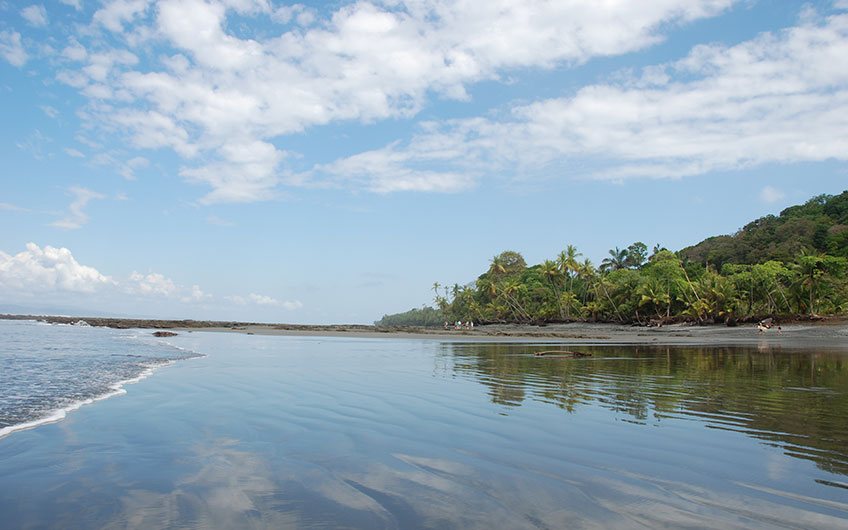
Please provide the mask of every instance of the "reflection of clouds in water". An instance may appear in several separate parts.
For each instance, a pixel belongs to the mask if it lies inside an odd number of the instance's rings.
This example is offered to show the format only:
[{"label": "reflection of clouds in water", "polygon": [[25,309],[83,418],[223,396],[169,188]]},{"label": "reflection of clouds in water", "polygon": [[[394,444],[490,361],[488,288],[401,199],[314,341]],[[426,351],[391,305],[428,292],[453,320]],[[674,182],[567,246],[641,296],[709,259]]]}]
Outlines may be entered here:
[{"label": "reflection of clouds in water", "polygon": [[233,448],[235,442],[228,440],[220,440],[211,445],[197,447],[194,457],[202,464],[198,471],[178,480],[173,490],[165,493],[146,490],[131,490],[122,500],[122,512],[116,520],[105,528],[298,528],[296,513],[284,511],[271,505],[272,495],[277,489],[264,462],[253,454]]},{"label": "reflection of clouds in water", "polygon": [[[750,488],[745,483],[730,484],[720,490],[712,489],[685,482],[659,479],[655,477],[617,470],[608,476],[604,473],[587,477],[581,487],[588,500],[616,517],[603,523],[605,528],[627,528],[637,526],[649,528],[669,527],[674,528],[759,528],[770,526],[786,528],[829,529],[846,527],[844,517],[848,512],[848,504],[828,503],[827,508],[836,508],[839,515],[833,516],[812,510],[824,505],[814,499],[804,498],[778,490],[762,491],[768,494],[752,496],[737,487]],[[798,504],[786,505],[786,498],[808,502],[808,510]]]},{"label": "reflection of clouds in water", "polygon": [[773,481],[778,481],[783,479],[788,466],[788,462],[782,454],[770,452],[766,457],[765,461],[766,473],[769,479]]},{"label": "reflection of clouds in water", "polygon": [[747,484],[721,481],[718,486],[707,486],[631,472],[618,468],[559,461],[547,466],[525,468],[509,457],[503,461],[484,452],[453,452],[451,459],[407,454],[359,454],[312,462],[291,455],[283,457],[263,452],[263,457],[241,449],[235,441],[225,439],[195,447],[187,462],[197,466],[167,487],[170,491],[131,489],[120,500],[120,513],[104,528],[335,528],[392,529],[424,528],[491,529],[679,527],[718,527],[753,528],[765,526],[784,526],[810,528],[837,528],[843,525],[848,505],[832,502],[826,504],[779,490],[755,490]]},{"label": "reflection of clouds in water", "polygon": [[495,462],[479,462],[470,457],[468,463],[395,454],[395,464],[373,462],[369,465],[344,471],[340,475],[359,492],[372,498],[392,515],[392,520],[398,528],[428,527],[481,529],[502,528],[576,528],[689,527],[760,528],[767,525],[807,528],[833,528],[844,527],[848,506],[831,503],[826,506],[838,512],[837,516],[821,513],[822,504],[791,496],[802,504],[784,505],[791,494],[778,491],[752,497],[744,484],[723,484],[720,490],[678,481],[664,480],[616,469],[589,468],[577,465],[556,471],[528,471],[517,475],[513,469]]}]

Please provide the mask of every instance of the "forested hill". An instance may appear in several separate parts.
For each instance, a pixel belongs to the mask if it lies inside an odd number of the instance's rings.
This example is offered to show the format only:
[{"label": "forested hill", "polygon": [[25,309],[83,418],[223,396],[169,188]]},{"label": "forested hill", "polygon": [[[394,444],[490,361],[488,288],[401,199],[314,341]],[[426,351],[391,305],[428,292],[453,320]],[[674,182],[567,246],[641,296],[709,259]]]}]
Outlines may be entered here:
[{"label": "forested hill", "polygon": [[756,320],[767,316],[782,317],[848,314],[848,190],[836,196],[822,195],[782,211],[778,216],[770,215],[751,222],[734,235],[713,237],[675,253],[656,245],[650,253],[646,244],[637,241],[623,249],[615,247],[597,267],[570,244],[553,259],[529,266],[519,252],[507,250],[493,257],[485,270],[473,282],[463,285],[433,284],[435,308],[424,307],[400,314],[385,316],[377,325],[434,325],[446,321],[542,323],[580,320],[647,323],[675,321],[718,322],[734,323],[740,320]]},{"label": "forested hill", "polygon": [[848,258],[848,190],[836,196],[822,195],[813,198],[803,204],[786,208],[778,216],[770,215],[752,221],[733,235],[714,236],[680,251],[680,256],[685,260],[713,266],[719,270],[724,263],[745,264],[763,263],[770,260],[790,261],[803,250]]}]

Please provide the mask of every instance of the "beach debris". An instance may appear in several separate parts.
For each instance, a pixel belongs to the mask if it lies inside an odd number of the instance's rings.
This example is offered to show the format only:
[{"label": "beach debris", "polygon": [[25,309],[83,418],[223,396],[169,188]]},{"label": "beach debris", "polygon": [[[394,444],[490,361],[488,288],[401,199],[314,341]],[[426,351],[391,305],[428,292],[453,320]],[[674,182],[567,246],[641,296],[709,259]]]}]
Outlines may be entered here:
[{"label": "beach debris", "polygon": [[177,334],[179,333],[168,331],[157,331],[153,333],[153,336],[158,337],[171,337],[179,335]]},{"label": "beach debris", "polygon": [[777,329],[777,333],[782,335],[782,329],[780,325],[774,322],[773,318],[767,318],[758,322],[757,327],[758,333],[764,333],[774,327],[778,328]]},{"label": "beach debris", "polygon": [[572,358],[579,358],[590,357],[593,355],[590,353],[583,352],[564,350],[549,350],[545,351],[534,352],[534,356],[538,357],[547,356],[560,356]]}]

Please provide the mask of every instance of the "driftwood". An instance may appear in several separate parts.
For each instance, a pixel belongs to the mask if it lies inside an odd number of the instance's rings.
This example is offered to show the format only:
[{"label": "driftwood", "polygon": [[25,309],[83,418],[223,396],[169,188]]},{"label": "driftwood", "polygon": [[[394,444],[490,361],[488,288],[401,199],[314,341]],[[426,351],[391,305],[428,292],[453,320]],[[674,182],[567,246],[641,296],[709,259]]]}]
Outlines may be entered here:
[{"label": "driftwood", "polygon": [[589,357],[593,355],[590,353],[581,352],[565,350],[550,350],[548,351],[543,351],[535,352],[534,356],[538,357],[547,356],[554,356],[554,355],[567,357],[572,358],[578,358]]}]

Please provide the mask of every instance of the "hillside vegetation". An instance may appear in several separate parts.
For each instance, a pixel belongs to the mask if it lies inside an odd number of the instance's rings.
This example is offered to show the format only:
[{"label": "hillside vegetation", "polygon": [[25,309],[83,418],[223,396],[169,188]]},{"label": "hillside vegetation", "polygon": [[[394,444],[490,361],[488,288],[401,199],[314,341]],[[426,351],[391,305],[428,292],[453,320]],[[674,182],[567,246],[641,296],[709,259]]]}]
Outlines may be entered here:
[{"label": "hillside vegetation", "polygon": [[487,270],[470,284],[444,287],[437,283],[433,286],[436,308],[416,309],[406,313],[385,316],[376,325],[433,325],[441,321],[471,320],[481,323],[549,323],[581,320],[649,324],[683,320],[704,323],[752,320],[767,317],[816,317],[820,315],[840,315],[848,313],[848,190],[836,196],[820,195],[803,204],[786,208],[778,216],[768,215],[746,225],[735,234],[712,237],[676,253],[656,246],[650,253],[644,243],[636,242],[624,249],[614,248],[597,267],[570,244],[553,259],[529,267],[520,253],[508,250],[491,259]]}]

